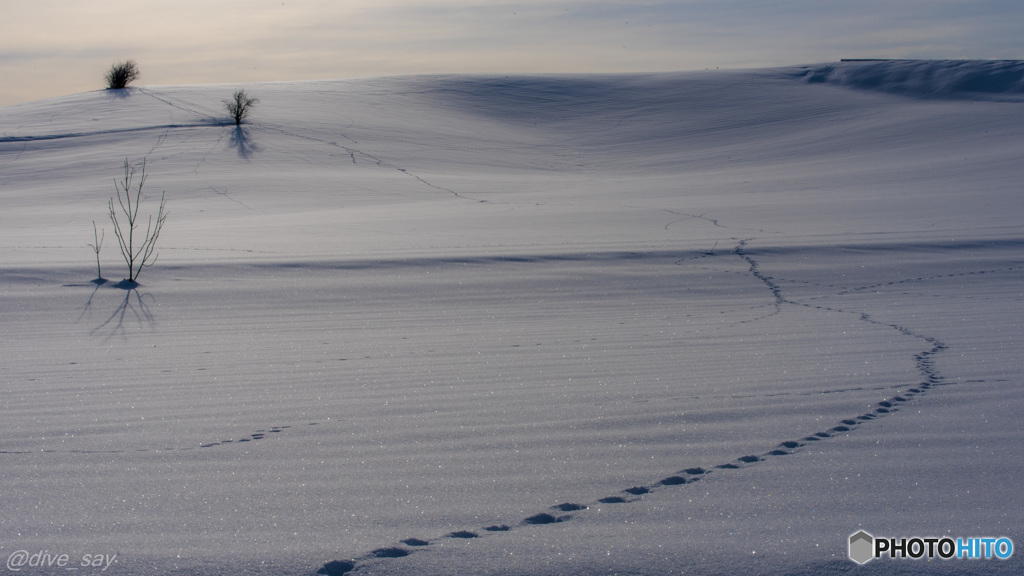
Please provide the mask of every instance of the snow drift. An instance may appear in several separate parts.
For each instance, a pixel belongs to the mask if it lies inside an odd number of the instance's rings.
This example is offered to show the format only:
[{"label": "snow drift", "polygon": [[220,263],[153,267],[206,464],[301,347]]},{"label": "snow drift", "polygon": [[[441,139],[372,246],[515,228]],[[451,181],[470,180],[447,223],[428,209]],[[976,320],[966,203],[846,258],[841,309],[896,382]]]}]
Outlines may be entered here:
[{"label": "snow drift", "polygon": [[958,99],[981,99],[1019,102],[1024,100],[1024,61],[956,61],[884,60],[880,61],[864,60],[851,60],[840,63],[805,67],[801,73],[808,82],[823,82],[860,89],[875,90],[916,97]]}]

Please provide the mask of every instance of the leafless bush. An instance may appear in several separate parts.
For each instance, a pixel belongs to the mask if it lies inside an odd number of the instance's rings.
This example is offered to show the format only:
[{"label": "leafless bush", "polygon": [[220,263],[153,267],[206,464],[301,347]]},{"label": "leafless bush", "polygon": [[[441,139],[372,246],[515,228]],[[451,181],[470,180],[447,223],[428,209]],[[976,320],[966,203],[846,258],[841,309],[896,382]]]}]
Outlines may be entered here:
[{"label": "leafless bush", "polygon": [[236,125],[240,125],[243,119],[247,117],[252,107],[259,103],[259,99],[254,97],[249,97],[244,90],[239,90],[234,93],[232,100],[224,100],[223,102],[228,112],[234,120]]},{"label": "leafless bush", "polygon": [[105,235],[105,229],[101,237],[98,233],[95,221],[93,221],[95,243],[89,245],[94,251],[96,255],[97,267],[97,280],[103,281],[101,270],[99,255]]},{"label": "leafless bush", "polygon": [[[146,180],[145,167],[145,158],[143,161],[139,180],[133,191],[133,182],[135,170],[125,158],[124,166],[124,177],[122,181],[115,180],[115,185],[120,213],[116,210],[113,197],[108,202],[109,216],[112,221],[121,252],[128,267],[129,275],[126,281],[131,284],[135,284],[142,269],[150,266],[156,262],[155,245],[164,224],[167,214],[163,192],[155,220],[150,214],[145,234],[140,238],[136,238],[136,230],[139,226],[138,214],[142,196],[142,190]],[[127,224],[122,224],[118,217],[122,214]]]},{"label": "leafless bush", "polygon": [[132,59],[127,61],[114,63],[105,75],[108,89],[123,89],[130,83],[137,79],[140,75],[137,65]]}]

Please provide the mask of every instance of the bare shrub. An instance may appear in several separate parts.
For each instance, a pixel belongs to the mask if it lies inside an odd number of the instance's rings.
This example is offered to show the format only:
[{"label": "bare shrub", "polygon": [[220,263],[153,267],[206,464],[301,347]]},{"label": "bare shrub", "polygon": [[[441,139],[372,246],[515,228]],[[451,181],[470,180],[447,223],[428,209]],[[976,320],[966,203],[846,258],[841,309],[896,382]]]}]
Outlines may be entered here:
[{"label": "bare shrub", "polygon": [[236,125],[240,125],[243,119],[247,117],[253,107],[260,102],[258,98],[248,96],[244,90],[238,90],[233,95],[232,99],[223,101],[225,107],[234,120]]},{"label": "bare shrub", "polygon": [[97,279],[95,280],[101,281],[103,280],[101,271],[99,255],[102,247],[102,243],[105,236],[105,229],[102,236],[97,232],[95,221],[93,221],[95,243],[89,245],[94,251],[96,255],[97,267]]},{"label": "bare shrub", "polygon": [[[155,246],[167,216],[164,195],[162,192],[156,219],[150,214],[145,233],[137,237],[135,232],[140,225],[138,214],[142,196],[142,190],[146,180],[145,167],[145,159],[143,159],[140,177],[133,190],[133,181],[135,174],[135,168],[131,166],[126,158],[124,164],[124,180],[114,180],[120,212],[116,211],[113,197],[108,202],[109,213],[122,255],[128,267],[129,276],[125,281],[132,285],[136,283],[141,270],[154,264],[156,260]],[[126,225],[119,220],[119,214],[123,215]]]},{"label": "bare shrub", "polygon": [[108,89],[123,89],[130,83],[137,79],[140,75],[137,65],[133,60],[122,61],[113,64],[106,74],[105,77]]}]

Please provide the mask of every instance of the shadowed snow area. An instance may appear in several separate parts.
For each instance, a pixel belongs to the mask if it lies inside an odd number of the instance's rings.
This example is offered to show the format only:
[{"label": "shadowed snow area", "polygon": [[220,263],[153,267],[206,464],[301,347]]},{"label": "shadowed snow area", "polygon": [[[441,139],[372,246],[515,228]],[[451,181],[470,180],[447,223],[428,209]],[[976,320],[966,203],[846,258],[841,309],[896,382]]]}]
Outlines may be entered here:
[{"label": "shadowed snow area", "polygon": [[[25,574],[226,574],[878,574],[1018,574],[1022,555],[970,561],[877,558],[860,567],[847,558],[849,536],[862,529],[878,537],[1023,537],[1019,475],[1024,443],[1020,399],[1024,264],[1020,201],[1024,131],[1019,62],[892,62],[852,62],[763,70],[597,76],[426,76],[249,85],[246,92],[261,99],[248,124],[233,126],[220,105],[236,86],[145,86],[117,93],[102,90],[0,109],[0,422],[0,554]],[[154,211],[163,191],[169,212],[155,263],[128,289],[106,208],[123,165],[146,157],[147,179],[141,212]],[[96,278],[92,221],[107,234],[100,255],[105,282]]]},{"label": "shadowed snow area", "polygon": [[1024,61],[926,61],[904,60],[876,61],[866,60],[805,67],[798,72],[810,82],[825,82],[855,88],[881,91],[914,97],[929,98],[998,100],[1019,102],[1024,101]]}]

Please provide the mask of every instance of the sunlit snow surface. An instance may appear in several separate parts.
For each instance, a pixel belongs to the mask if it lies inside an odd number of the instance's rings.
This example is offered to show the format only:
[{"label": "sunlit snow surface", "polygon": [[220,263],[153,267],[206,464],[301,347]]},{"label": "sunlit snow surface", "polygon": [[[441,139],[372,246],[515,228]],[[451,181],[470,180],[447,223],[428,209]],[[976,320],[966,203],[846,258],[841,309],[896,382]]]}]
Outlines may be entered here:
[{"label": "sunlit snow surface", "polygon": [[[1024,546],[1022,344],[1024,313],[1024,91],[1017,62],[853,62],[781,69],[658,75],[499,77],[431,76],[245,86],[262,101],[241,129],[228,122],[221,103],[236,86],[148,86],[121,93],[98,91],[0,109],[0,554],[67,554],[70,568],[25,566],[20,574],[899,574],[1021,573],[1021,551],[1008,561],[874,560],[861,567],[847,559],[847,537],[861,528],[877,536],[1009,537]],[[126,274],[105,211],[125,159],[147,162],[146,211],[165,190],[170,211],[156,262],[129,292],[113,285]],[[106,232],[101,257],[106,283],[96,282],[92,221]],[[86,555],[118,556],[107,570],[81,564]]]}]

